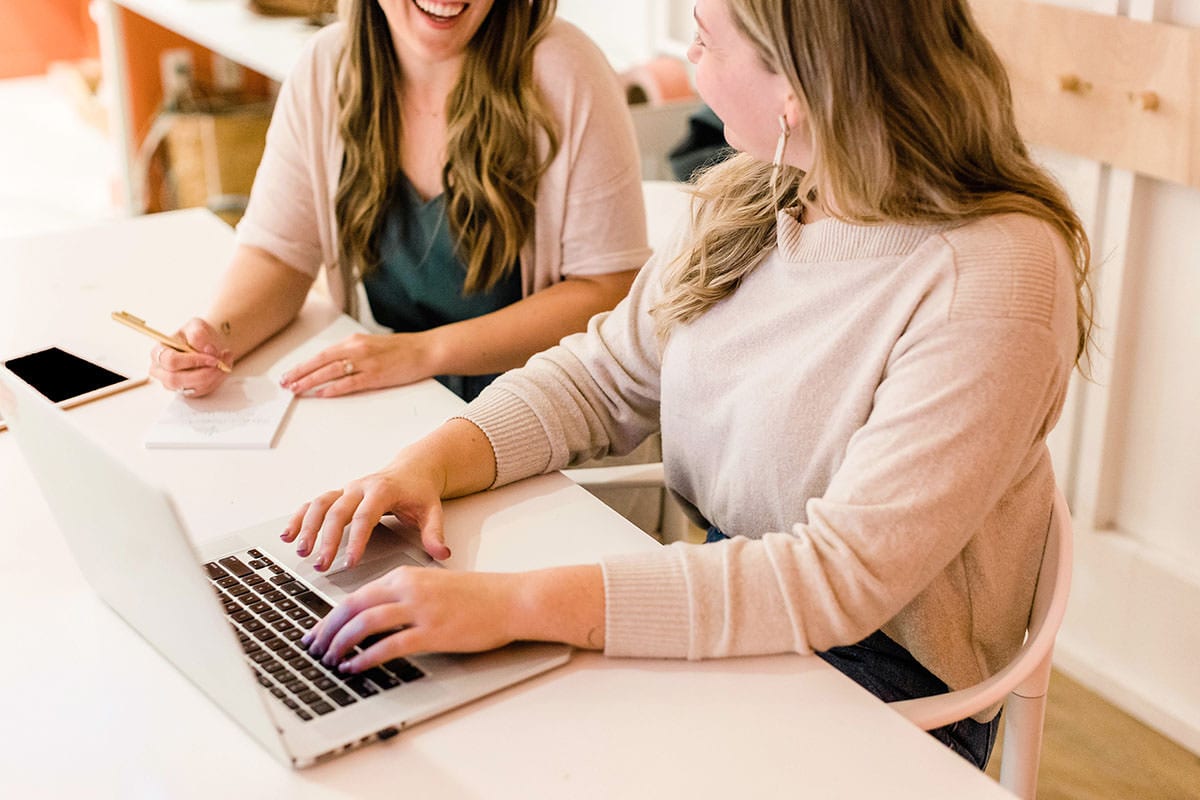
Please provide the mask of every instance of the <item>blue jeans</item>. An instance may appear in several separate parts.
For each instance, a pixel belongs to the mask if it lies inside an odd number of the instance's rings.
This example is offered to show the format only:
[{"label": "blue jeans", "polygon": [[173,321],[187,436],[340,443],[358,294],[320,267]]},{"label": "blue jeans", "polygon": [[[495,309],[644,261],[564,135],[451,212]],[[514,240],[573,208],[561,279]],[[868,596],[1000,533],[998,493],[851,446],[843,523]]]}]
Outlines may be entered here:
[{"label": "blue jeans", "polygon": [[[913,658],[907,650],[880,631],[853,645],[835,647],[815,654],[886,703],[947,692],[948,686]],[[981,723],[969,718],[929,731],[931,735],[982,770],[986,765],[994,746],[1000,718],[998,713],[990,722]],[[729,538],[714,526],[708,529],[706,543],[718,542]]]}]

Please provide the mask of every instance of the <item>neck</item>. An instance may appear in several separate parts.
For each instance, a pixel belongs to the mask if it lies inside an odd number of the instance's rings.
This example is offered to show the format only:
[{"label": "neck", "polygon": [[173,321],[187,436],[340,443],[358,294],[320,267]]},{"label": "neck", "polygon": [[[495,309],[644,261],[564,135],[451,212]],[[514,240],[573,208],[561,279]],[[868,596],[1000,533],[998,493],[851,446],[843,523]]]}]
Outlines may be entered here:
[{"label": "neck", "polygon": [[466,59],[465,52],[435,62],[406,50],[401,42],[396,41],[395,46],[402,77],[400,91],[406,105],[424,112],[435,111],[440,114],[444,108],[446,100],[460,78]]}]

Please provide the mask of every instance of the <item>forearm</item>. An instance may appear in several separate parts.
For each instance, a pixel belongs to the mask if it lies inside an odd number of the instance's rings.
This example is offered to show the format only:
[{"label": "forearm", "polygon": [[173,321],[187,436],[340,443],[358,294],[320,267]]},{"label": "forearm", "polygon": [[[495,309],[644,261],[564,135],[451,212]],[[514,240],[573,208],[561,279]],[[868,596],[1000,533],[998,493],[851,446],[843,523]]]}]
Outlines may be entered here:
[{"label": "forearm", "polygon": [[603,574],[599,565],[581,565],[546,569],[512,576],[519,582],[511,620],[511,634],[514,639],[564,642],[583,649],[603,649],[605,645],[605,603]]},{"label": "forearm", "polygon": [[437,328],[427,332],[432,374],[477,375],[503,372],[523,365],[529,357],[554,345],[565,336],[585,329],[588,321],[594,314],[612,309],[626,294],[637,271],[615,273],[568,279],[490,314]]},{"label": "forearm", "polygon": [[393,461],[392,468],[404,472],[414,469],[431,476],[436,486],[440,487],[440,497],[445,500],[487,490],[495,480],[496,463],[491,444],[480,428],[466,419],[454,417],[426,436],[401,451]]},{"label": "forearm", "polygon": [[233,351],[234,359],[240,358],[279,331],[294,319],[303,304],[312,283],[308,276],[258,248],[238,246],[214,302],[203,318],[222,335],[224,346]]}]

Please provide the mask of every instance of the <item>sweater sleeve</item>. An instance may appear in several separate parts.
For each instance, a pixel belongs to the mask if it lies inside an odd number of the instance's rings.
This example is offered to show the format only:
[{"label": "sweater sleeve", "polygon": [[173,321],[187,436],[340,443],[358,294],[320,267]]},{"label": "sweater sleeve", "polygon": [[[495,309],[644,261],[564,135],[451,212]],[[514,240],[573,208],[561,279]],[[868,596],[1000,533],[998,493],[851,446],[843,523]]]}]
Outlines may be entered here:
[{"label": "sweater sleeve", "polygon": [[[1043,439],[1059,415],[1073,363],[1073,297],[1060,259],[1056,277],[1054,247],[1014,256],[1033,259],[1043,291],[1023,294],[1005,272],[985,263],[979,271],[960,265],[955,298],[950,307],[915,323],[896,345],[866,423],[850,438],[844,458],[823,495],[806,502],[807,521],[754,540],[741,537],[711,545],[676,544],[655,553],[615,557],[604,562],[608,655],[701,658],[788,652],[806,653],[857,642],[890,621],[956,559],[1012,486],[1044,456]],[[987,572],[967,575],[970,581],[987,581]],[[962,570],[972,570],[970,559],[963,559]]]},{"label": "sweater sleeve", "polygon": [[543,239],[541,245],[561,248],[561,273],[564,277],[591,275],[642,268],[649,255],[638,151],[630,112],[617,77],[598,47],[574,26],[558,19],[546,39],[539,44],[535,57],[535,73],[538,87],[557,118],[560,140],[556,176],[566,183],[565,195],[539,196],[538,202],[561,202],[561,229],[553,243]]},{"label": "sweater sleeve", "polygon": [[332,90],[334,65],[343,25],[333,25],[317,34],[307,45],[290,75],[282,84],[268,131],[265,150],[256,173],[247,209],[237,228],[237,243],[262,249],[295,269],[316,278],[323,261],[317,216],[318,206],[316,171],[327,168],[316,136],[321,124],[317,118],[326,104],[319,101],[318,92]]},{"label": "sweater sleeve", "polygon": [[685,242],[689,225],[682,219],[670,244],[655,254],[637,276],[628,296],[612,311],[594,316],[585,332],[566,337],[559,345],[533,357],[525,366],[501,376],[468,406],[463,416],[481,427],[492,445],[498,466],[494,487],[607,455],[628,453],[659,427],[660,350],[649,311],[661,296],[663,274]]}]

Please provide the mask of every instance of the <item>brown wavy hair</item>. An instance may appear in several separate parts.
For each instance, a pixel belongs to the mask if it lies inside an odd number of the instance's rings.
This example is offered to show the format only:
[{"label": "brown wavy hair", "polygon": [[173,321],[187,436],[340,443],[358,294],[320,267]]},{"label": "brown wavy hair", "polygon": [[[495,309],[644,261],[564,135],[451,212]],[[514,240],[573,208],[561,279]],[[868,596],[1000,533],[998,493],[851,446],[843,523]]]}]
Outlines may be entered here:
[{"label": "brown wavy hair", "polygon": [[[468,293],[491,288],[512,270],[532,231],[538,182],[560,146],[554,119],[533,81],[533,54],[555,16],[556,0],[497,0],[468,47],[462,74],[447,101],[447,162],[443,171],[447,216],[459,253],[467,268],[465,289]],[[347,39],[338,67],[339,130],[346,150],[335,197],[335,214],[339,232],[339,256],[350,273],[363,275],[379,266],[377,234],[392,184],[400,172],[400,101],[401,71],[385,15],[376,0],[341,0],[340,17],[347,22]]]},{"label": "brown wavy hair", "polygon": [[[1086,354],[1091,337],[1090,246],[1082,224],[1061,187],[1031,159],[1015,124],[1009,81],[997,54],[975,25],[965,0],[728,0],[734,22],[772,72],[782,73],[807,109],[817,159],[810,172],[783,167],[775,192],[771,188],[772,166],[743,153],[708,170],[697,182],[693,242],[673,264],[666,293],[653,311],[660,336],[666,337],[674,324],[689,322],[733,291],[775,243],[777,211],[807,205],[852,223],[961,224],[989,215],[1016,212],[1044,220],[1061,234],[1075,263],[1077,362]],[[836,208],[821,201],[834,198]]]}]

